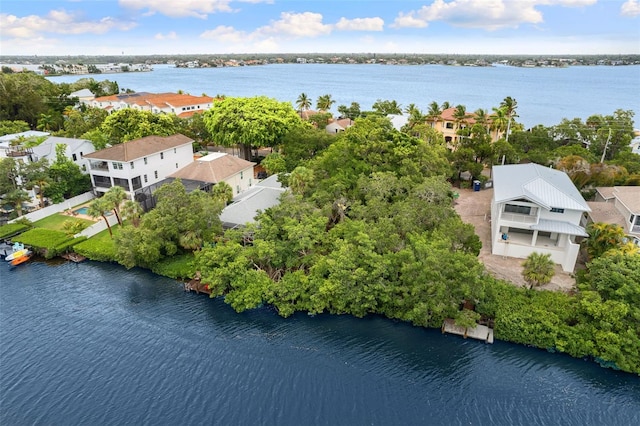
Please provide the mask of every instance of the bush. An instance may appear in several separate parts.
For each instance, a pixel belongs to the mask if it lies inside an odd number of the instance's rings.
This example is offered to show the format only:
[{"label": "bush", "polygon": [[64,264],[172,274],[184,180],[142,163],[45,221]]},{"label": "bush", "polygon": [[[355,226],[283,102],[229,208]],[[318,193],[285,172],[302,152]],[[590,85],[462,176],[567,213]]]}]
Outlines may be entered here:
[{"label": "bush", "polygon": [[7,224],[0,226],[0,239],[10,238],[11,237],[27,230],[30,229],[30,225],[25,224],[16,222],[16,223]]},{"label": "bush", "polygon": [[193,253],[188,253],[163,259],[152,267],[152,272],[164,276],[175,279],[189,279],[194,277],[196,272],[193,263],[194,257]]},{"label": "bush", "polygon": [[114,244],[108,244],[95,237],[84,241],[74,246],[74,251],[79,254],[91,260],[105,262],[115,262],[116,249]]},{"label": "bush", "polygon": [[[16,241],[32,247],[40,252],[41,255],[47,259],[50,259],[62,253],[67,248],[75,243],[73,237],[69,237],[66,233],[59,231],[41,228],[35,228],[23,233],[14,239]],[[63,251],[59,251],[61,247]]]}]

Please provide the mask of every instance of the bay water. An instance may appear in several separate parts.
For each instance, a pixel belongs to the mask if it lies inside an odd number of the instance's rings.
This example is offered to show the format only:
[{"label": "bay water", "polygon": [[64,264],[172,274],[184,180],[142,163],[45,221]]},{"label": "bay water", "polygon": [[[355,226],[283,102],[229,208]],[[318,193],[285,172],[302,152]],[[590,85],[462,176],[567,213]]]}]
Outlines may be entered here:
[{"label": "bay water", "polygon": [[157,93],[182,91],[193,95],[266,96],[294,104],[300,93],[306,93],[314,104],[319,96],[330,94],[335,101],[331,111],[336,115],[338,106],[358,102],[363,110],[370,109],[376,100],[395,100],[404,108],[413,103],[425,113],[430,102],[462,104],[471,112],[481,107],[491,112],[507,95],[516,98],[518,121],[528,128],[540,124],[547,126],[557,125],[564,118],[585,120],[593,114],[609,115],[618,109],[634,111],[636,120],[640,119],[640,66],[577,66],[562,68],[529,68],[505,66],[475,67],[432,65],[410,65],[406,66],[350,64],[270,64],[262,66],[211,68],[179,68],[169,65],[155,65],[153,72],[105,74],[85,76],[72,75],[49,77],[52,82],[73,82],[84,77],[117,81],[121,89]]},{"label": "bay water", "polygon": [[138,269],[127,270],[119,266],[88,261],[80,264],[32,262],[13,268],[0,263],[0,425],[345,425],[640,425],[640,379],[635,375],[604,369],[592,362],[499,341],[491,345],[375,316],[358,319],[348,316],[298,314],[283,320],[269,306],[237,314],[221,300],[185,292],[181,283]]}]

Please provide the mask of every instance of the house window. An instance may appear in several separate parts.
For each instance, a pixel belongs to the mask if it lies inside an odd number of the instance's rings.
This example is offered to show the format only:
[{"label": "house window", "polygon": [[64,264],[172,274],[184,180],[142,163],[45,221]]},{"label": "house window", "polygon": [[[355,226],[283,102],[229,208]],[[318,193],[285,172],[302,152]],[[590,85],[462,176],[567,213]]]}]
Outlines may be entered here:
[{"label": "house window", "polygon": [[550,211],[553,213],[564,213],[564,208],[558,208],[552,207]]},{"label": "house window", "polygon": [[504,208],[504,212],[507,213],[513,213],[526,215],[530,215],[531,211],[531,207],[529,206],[523,206],[508,204],[506,204]]},{"label": "house window", "polygon": [[630,215],[629,221],[632,225],[634,221],[634,215],[632,215],[634,214]]},{"label": "house window", "polygon": [[133,169],[134,169],[134,162],[130,162],[130,168]]},{"label": "house window", "polygon": [[243,173],[241,170],[240,175],[240,179],[243,179]]},{"label": "house window", "polygon": [[72,157],[73,161],[77,161],[77,157],[75,153],[71,155],[73,156]]},{"label": "house window", "polygon": [[140,176],[136,177],[131,180],[132,188],[134,190],[140,189],[142,186]]},{"label": "house window", "polygon": [[240,192],[240,187],[241,186],[237,185],[236,190],[239,195]]},{"label": "house window", "polygon": [[122,163],[114,162],[113,161],[112,165],[115,171],[116,170],[123,170],[123,168]]},{"label": "house window", "polygon": [[147,165],[147,159],[148,158],[144,157],[144,164]]},{"label": "house window", "polygon": [[179,167],[178,163],[175,163],[175,164],[176,169],[180,168]]},{"label": "house window", "polygon": [[177,153],[177,149],[175,147],[174,150],[174,154]]},{"label": "house window", "polygon": [[80,155],[81,159],[83,157],[83,153],[81,150]]},{"label": "house window", "polygon": [[144,176],[144,183],[148,183],[148,178],[146,174]]},{"label": "house window", "polygon": [[164,153],[162,152],[161,151],[160,156],[161,160],[164,159]]},{"label": "house window", "polygon": [[453,127],[453,123],[449,122],[446,123],[446,128],[449,129],[453,129],[454,125]]},{"label": "house window", "polygon": [[154,171],[154,175],[155,179],[158,179],[158,172],[156,171]]},{"label": "house window", "polygon": [[119,186],[128,191],[129,189],[129,183],[128,179],[117,178],[113,178],[113,181],[115,186]]}]

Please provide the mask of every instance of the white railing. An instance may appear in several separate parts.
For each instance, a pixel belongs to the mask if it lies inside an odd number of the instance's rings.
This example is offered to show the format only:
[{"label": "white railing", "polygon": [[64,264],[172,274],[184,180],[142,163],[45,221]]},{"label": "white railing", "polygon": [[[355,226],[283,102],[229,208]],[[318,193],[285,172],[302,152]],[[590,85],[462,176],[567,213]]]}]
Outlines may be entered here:
[{"label": "white railing", "polygon": [[520,223],[529,223],[533,224],[538,222],[537,216],[525,215],[522,214],[508,213],[503,212],[499,218],[503,221],[508,221]]},{"label": "white railing", "polygon": [[95,197],[92,192],[87,192],[67,200],[61,203],[56,204],[40,209],[34,211],[8,222],[12,223],[21,218],[26,218],[33,222],[57,213],[62,212],[75,206],[91,200]]}]

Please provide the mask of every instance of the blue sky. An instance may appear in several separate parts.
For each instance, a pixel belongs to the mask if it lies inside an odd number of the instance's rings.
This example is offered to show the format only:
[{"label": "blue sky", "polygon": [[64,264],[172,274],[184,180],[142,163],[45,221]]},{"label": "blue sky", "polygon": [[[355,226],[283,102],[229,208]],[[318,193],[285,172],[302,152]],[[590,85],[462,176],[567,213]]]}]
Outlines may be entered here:
[{"label": "blue sky", "polygon": [[321,0],[20,0],[0,0],[0,55],[49,55],[180,54],[269,53],[392,53],[516,54],[599,54],[640,53],[640,0]]}]

